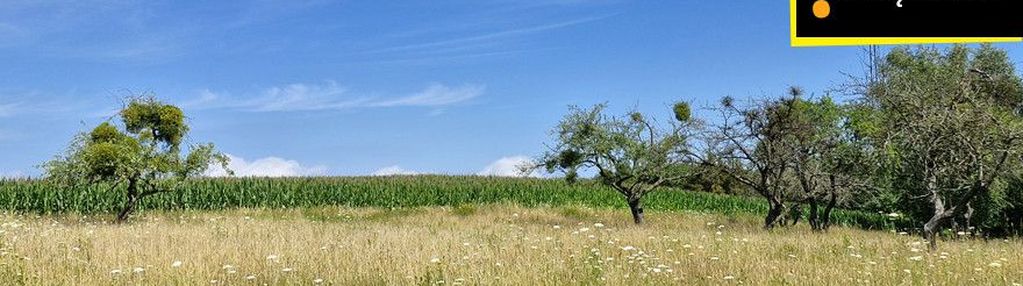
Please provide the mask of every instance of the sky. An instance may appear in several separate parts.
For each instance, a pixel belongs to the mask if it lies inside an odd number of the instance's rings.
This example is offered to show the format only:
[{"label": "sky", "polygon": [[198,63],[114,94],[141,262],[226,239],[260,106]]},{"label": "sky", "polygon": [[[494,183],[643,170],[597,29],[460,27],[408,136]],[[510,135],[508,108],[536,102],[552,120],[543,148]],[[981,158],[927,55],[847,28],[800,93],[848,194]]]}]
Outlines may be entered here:
[{"label": "sky", "polygon": [[[0,0],[0,177],[40,176],[39,165],[65,150],[73,136],[113,117],[126,95],[147,94],[182,107],[191,125],[188,143],[212,142],[233,159],[231,167],[238,175],[269,176],[424,174],[511,175],[517,164],[543,153],[551,129],[571,105],[609,104],[613,113],[634,109],[660,117],[669,116],[669,105],[682,99],[699,108],[713,105],[721,97],[754,98],[783,94],[789,85],[799,85],[812,94],[823,94],[860,72],[861,47],[791,48],[787,1],[446,0],[428,1],[228,1]],[[1023,54],[1021,44],[1003,44],[1019,67]]]}]

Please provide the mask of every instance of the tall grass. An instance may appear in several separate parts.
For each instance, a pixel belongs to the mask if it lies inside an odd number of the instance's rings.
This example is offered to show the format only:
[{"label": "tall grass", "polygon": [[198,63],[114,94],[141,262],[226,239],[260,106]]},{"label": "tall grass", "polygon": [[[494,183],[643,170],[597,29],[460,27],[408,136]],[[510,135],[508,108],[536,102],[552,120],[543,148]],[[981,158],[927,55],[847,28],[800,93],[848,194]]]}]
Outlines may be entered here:
[{"label": "tall grass", "polygon": [[[510,203],[529,207],[577,205],[600,208],[625,209],[626,204],[619,194],[610,189],[591,182],[569,184],[561,180],[547,179],[462,176],[394,176],[387,177],[245,178],[213,178],[191,181],[177,191],[159,194],[147,198],[141,203],[140,209],[179,210],[217,210],[237,208],[301,208],[327,206],[401,208],[408,207],[479,205],[499,203]],[[124,190],[102,185],[65,189],[38,180],[0,180],[0,209],[14,212],[48,214],[66,213],[89,214],[117,212],[124,200]],[[765,213],[769,207],[762,201],[754,198],[685,191],[676,189],[666,189],[649,194],[645,199],[646,209],[661,211],[690,211],[736,215]],[[882,215],[852,211],[840,210],[834,213],[834,223],[872,229],[892,228],[891,222]]]}]

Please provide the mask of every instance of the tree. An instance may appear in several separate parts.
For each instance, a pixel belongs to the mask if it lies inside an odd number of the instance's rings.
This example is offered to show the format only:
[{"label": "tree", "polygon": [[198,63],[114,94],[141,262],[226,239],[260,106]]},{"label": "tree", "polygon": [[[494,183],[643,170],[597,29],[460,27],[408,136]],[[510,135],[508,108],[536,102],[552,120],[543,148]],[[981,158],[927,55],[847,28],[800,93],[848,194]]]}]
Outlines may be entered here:
[{"label": "tree", "polygon": [[1005,52],[986,45],[972,50],[964,46],[956,46],[944,52],[934,48],[898,48],[891,51],[881,65],[878,79],[865,90],[862,100],[873,111],[869,122],[861,125],[871,127],[869,134],[875,143],[874,149],[882,153],[898,176],[898,186],[905,190],[907,197],[929,200],[930,217],[923,226],[923,233],[933,250],[937,245],[937,232],[954,216],[971,213],[971,203],[989,194],[995,181],[1007,174],[1008,165],[1017,160],[1023,148],[1023,121],[1019,115],[1023,96],[1023,86]]},{"label": "tree", "polygon": [[201,174],[214,162],[226,168],[229,158],[216,150],[209,143],[190,146],[188,155],[181,155],[181,145],[189,130],[183,112],[177,107],[163,103],[151,97],[134,97],[128,99],[126,106],[119,113],[122,127],[108,121],[102,123],[89,132],[78,135],[65,154],[61,155],[44,165],[47,179],[68,186],[108,183],[112,191],[123,185],[126,191],[126,200],[124,206],[117,216],[118,223],[125,221],[144,197],[175,190],[187,179]]},{"label": "tree", "polygon": [[[730,176],[740,183],[748,187],[768,201],[769,209],[764,220],[764,228],[770,229],[779,224],[786,210],[786,202],[791,194],[790,182],[786,178],[792,166],[789,159],[791,146],[786,142],[791,136],[792,105],[783,100],[767,100],[744,106],[738,106],[731,97],[724,97],[718,110],[721,114],[720,122],[705,135],[706,145],[712,155],[706,164],[717,166],[718,170]],[[801,91],[797,88],[792,88],[789,95],[796,97]]]},{"label": "tree", "polygon": [[695,129],[689,105],[685,103],[678,103],[673,106],[675,120],[667,127],[660,127],[638,112],[633,112],[624,117],[609,116],[604,114],[605,105],[597,105],[589,109],[570,107],[570,111],[553,131],[555,143],[538,161],[538,165],[546,168],[548,172],[563,172],[569,181],[574,181],[580,169],[595,169],[600,182],[612,188],[624,196],[630,208],[634,222],[641,225],[644,221],[642,199],[645,195],[661,186],[685,179],[688,175],[688,168],[693,162],[688,141]]},{"label": "tree", "polygon": [[783,147],[786,151],[794,183],[801,191],[801,197],[796,199],[796,204],[807,204],[809,208],[807,220],[813,230],[822,231],[829,229],[831,213],[840,200],[845,200],[852,196],[855,191],[867,189],[866,180],[873,168],[864,154],[862,143],[854,138],[846,126],[849,121],[846,108],[837,104],[826,96],[815,101],[801,98],[797,89],[791,98],[783,99],[777,103],[789,109],[788,131],[783,133]]}]

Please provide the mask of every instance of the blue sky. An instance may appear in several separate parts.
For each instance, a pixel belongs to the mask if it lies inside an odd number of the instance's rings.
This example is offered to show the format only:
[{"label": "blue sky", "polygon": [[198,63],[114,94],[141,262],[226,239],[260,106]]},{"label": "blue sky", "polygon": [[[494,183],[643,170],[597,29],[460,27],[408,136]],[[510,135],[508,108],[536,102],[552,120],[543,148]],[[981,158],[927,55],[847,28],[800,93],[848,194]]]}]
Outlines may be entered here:
[{"label": "blue sky", "polygon": [[[146,92],[183,107],[192,125],[191,142],[212,142],[235,158],[235,168],[247,175],[361,175],[379,173],[505,174],[513,163],[542,152],[549,131],[569,106],[608,102],[616,112],[634,108],[664,117],[671,102],[684,100],[707,107],[722,96],[755,97],[782,93],[787,85],[798,85],[817,94],[846,80],[842,72],[859,72],[859,47],[789,48],[787,1],[591,1],[576,0],[348,1],[183,1],[4,0],[0,12],[0,176],[39,175],[36,166],[62,151],[74,135],[110,117],[125,94]],[[1003,45],[1017,62],[1023,55],[1020,44]]]}]

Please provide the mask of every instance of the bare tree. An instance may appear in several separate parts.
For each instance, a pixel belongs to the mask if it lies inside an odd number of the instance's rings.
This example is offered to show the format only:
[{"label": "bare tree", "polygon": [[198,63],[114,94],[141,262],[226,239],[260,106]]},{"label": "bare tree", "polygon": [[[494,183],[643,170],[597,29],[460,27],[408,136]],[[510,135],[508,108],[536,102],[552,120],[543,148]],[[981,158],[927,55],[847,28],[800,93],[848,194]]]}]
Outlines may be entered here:
[{"label": "bare tree", "polygon": [[[788,134],[791,107],[778,100],[766,100],[741,107],[730,97],[724,97],[721,102],[721,106],[716,109],[721,115],[720,122],[705,134],[706,146],[713,155],[707,162],[754,191],[768,201],[769,209],[764,220],[764,228],[772,228],[778,224],[786,210],[786,204],[789,188],[786,178],[792,166],[788,163],[789,147],[785,141]],[[789,91],[793,95],[800,92],[796,87]]]}]

